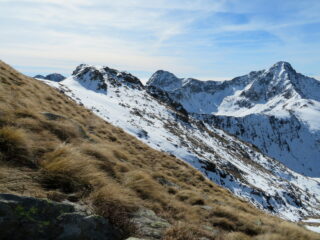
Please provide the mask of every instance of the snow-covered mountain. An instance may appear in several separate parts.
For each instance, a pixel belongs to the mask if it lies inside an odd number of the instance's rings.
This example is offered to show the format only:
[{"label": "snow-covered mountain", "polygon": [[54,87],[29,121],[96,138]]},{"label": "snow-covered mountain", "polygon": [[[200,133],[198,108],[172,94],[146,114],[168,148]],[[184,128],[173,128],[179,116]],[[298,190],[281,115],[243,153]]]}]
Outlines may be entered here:
[{"label": "snow-covered mountain", "polygon": [[52,81],[59,82],[67,78],[62,75],[58,73],[51,73],[53,74],[49,74],[45,76],[41,75],[37,75],[33,77],[39,79],[44,79]]},{"label": "snow-covered mountain", "polygon": [[[243,142],[210,124],[189,116],[181,104],[172,100],[165,91],[151,86],[147,87],[142,85],[139,79],[128,73],[115,70],[107,67],[91,66],[82,64],[76,68],[72,76],[59,83],[43,80],[48,84],[58,89],[79,103],[92,110],[99,116],[111,123],[122,128],[127,132],[135,136],[153,148],[167,152],[187,162],[199,170],[211,180],[228,189],[238,196],[245,198],[260,208],[291,220],[298,220],[305,216],[312,216],[320,213],[320,185],[317,181],[294,172],[275,160],[266,156],[253,146]],[[242,81],[235,80],[240,85]]]},{"label": "snow-covered mountain", "polygon": [[320,177],[320,81],[303,75],[296,72],[288,62],[279,62],[266,70],[252,72],[246,75],[222,82],[212,81],[201,81],[188,78],[184,79],[178,78],[169,72],[157,71],[150,79],[146,85],[165,91],[169,98],[182,105],[184,109],[196,118],[204,120],[207,124],[216,126],[236,136],[245,141],[256,145],[263,153],[280,161],[293,170],[307,176]]}]

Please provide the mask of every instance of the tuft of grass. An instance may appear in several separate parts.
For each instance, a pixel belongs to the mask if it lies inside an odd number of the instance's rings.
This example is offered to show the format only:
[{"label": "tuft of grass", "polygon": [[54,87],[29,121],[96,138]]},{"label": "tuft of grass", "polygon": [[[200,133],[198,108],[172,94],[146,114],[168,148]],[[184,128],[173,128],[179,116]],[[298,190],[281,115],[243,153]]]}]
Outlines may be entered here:
[{"label": "tuft of grass", "polygon": [[227,218],[223,217],[215,217],[217,218],[213,218],[211,221],[212,226],[220,228],[226,231],[234,231],[236,230],[236,226],[235,226],[234,222]]},{"label": "tuft of grass", "polygon": [[[279,235],[281,234],[269,233],[267,233],[256,237],[255,240],[283,240],[290,239],[283,236]],[[306,239],[308,239],[307,237]]]},{"label": "tuft of grass", "polygon": [[138,195],[143,199],[155,200],[162,201],[163,194],[161,193],[165,191],[161,188],[161,187],[150,175],[143,171],[131,171],[127,173],[126,173],[124,182],[126,186],[132,189],[137,192]]},{"label": "tuft of grass", "polygon": [[166,240],[197,240],[202,238],[203,239],[213,239],[213,238],[215,234],[204,230],[196,226],[189,224],[178,223],[167,230],[163,239]]},{"label": "tuft of grass", "polygon": [[205,205],[205,201],[197,191],[187,190],[182,190],[177,193],[176,196],[180,201],[183,201],[189,203],[191,205]]},{"label": "tuft of grass", "polygon": [[250,240],[251,238],[247,235],[241,232],[230,232],[232,233],[227,233],[225,236],[225,240]]},{"label": "tuft of grass", "polygon": [[[312,238],[313,233],[305,229],[304,229],[297,225],[298,224],[283,221],[283,222],[280,223],[278,229],[276,229],[276,231],[280,236],[284,236],[288,239],[295,240],[301,240],[308,239]],[[317,238],[320,239],[319,234]]]},{"label": "tuft of grass", "polygon": [[121,188],[121,186],[111,182],[98,190],[91,195],[91,199],[93,203],[96,213],[107,218],[113,225],[122,230],[123,237],[129,237],[132,233],[136,232],[136,226],[132,223],[131,218],[132,213],[138,209],[136,205],[132,203],[133,199],[137,203],[141,202],[128,191]]},{"label": "tuft of grass", "polygon": [[79,137],[80,137],[81,134],[79,128],[69,121],[57,121],[59,122],[51,121],[43,121],[42,123],[44,128],[48,130],[52,133],[62,141],[66,142],[70,142],[71,139],[75,139]]},{"label": "tuft of grass", "polygon": [[5,126],[5,127],[0,128],[0,149],[1,157],[2,159],[11,163],[17,164],[21,164],[26,165],[31,167],[35,167],[35,164],[32,162],[31,157],[30,146],[29,146],[27,137],[24,131],[24,130],[9,126]]}]

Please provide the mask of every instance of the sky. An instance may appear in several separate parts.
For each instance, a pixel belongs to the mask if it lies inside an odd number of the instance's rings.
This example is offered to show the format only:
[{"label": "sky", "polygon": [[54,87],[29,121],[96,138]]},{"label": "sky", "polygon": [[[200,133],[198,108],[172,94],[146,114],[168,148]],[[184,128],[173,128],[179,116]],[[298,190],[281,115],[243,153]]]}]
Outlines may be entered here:
[{"label": "sky", "polygon": [[6,62],[27,75],[44,74],[58,72],[68,76],[81,63],[96,65],[103,65],[130,72],[145,81],[157,70],[161,69],[170,71],[181,77],[192,77],[204,80],[225,80],[256,70],[268,68],[278,61],[289,61],[297,71],[320,79],[320,0],[163,0],[152,1],[148,0],[0,0],[0,59]]}]

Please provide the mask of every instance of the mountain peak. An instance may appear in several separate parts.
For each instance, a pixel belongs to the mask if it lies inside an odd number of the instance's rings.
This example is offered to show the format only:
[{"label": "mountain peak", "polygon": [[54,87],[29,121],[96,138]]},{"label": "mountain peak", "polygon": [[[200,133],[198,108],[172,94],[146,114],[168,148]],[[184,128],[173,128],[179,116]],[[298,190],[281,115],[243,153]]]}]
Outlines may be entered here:
[{"label": "mountain peak", "polygon": [[168,71],[162,70],[157,70],[151,77],[147,83],[148,84],[152,83],[155,80],[160,81],[165,81],[163,80],[167,81],[165,82],[174,81],[178,79],[174,74]]},{"label": "mountain peak", "polygon": [[73,76],[77,75],[77,74],[83,70],[84,68],[91,67],[87,64],[81,63],[83,64],[78,65],[74,71],[72,73]]},{"label": "mountain peak", "polygon": [[246,100],[242,99],[238,102],[242,106],[252,107],[255,103],[260,102],[266,102],[273,98],[277,96],[282,96],[286,99],[291,98],[297,90],[295,85],[297,72],[292,68],[290,63],[283,61],[279,61],[273,65],[268,69],[253,77],[253,81],[251,85],[247,88],[243,90],[240,96],[246,98]]},{"label": "mountain peak", "polygon": [[289,62],[283,61],[279,61],[277,62],[272,66],[282,66],[291,67],[292,68],[291,64]]},{"label": "mountain peak", "polygon": [[295,71],[289,62],[284,61],[280,61],[276,63],[268,70],[271,72],[280,72],[278,73],[285,72],[295,72]]},{"label": "mountain peak", "polygon": [[179,88],[182,86],[182,79],[181,79],[177,77],[172,73],[167,71],[162,70],[158,70],[153,74],[146,84],[148,85],[146,86],[154,86],[164,90],[169,91]]},{"label": "mountain peak", "polygon": [[114,87],[118,87],[124,84],[133,88],[142,88],[143,86],[140,80],[136,77],[131,74],[126,72],[122,72],[115,69],[110,68],[106,66],[103,67],[99,66],[93,66],[85,64],[79,64],[73,72],[72,76],[83,85],[91,89],[96,90],[107,90],[108,85],[112,85]]}]

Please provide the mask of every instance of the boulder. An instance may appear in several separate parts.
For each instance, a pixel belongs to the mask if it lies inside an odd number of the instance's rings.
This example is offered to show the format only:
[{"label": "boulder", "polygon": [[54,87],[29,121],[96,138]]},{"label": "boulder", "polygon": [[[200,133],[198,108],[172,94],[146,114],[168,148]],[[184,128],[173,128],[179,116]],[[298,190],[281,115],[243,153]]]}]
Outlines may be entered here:
[{"label": "boulder", "polygon": [[61,203],[50,201],[46,199],[41,199],[29,197],[25,197],[9,194],[0,194],[0,239],[5,240],[18,240],[22,239],[27,240],[45,240],[55,239],[64,240],[74,239],[89,240],[107,240],[105,239],[115,240],[122,239],[121,236],[120,231],[116,229],[103,217],[95,215],[90,215],[82,211],[73,204],[67,203]]},{"label": "boulder", "polygon": [[152,210],[143,208],[140,208],[138,211],[133,214],[132,222],[136,225],[138,230],[138,234],[148,239],[160,239],[163,237],[164,233],[169,226],[170,228],[171,224],[167,221],[157,216]]}]

